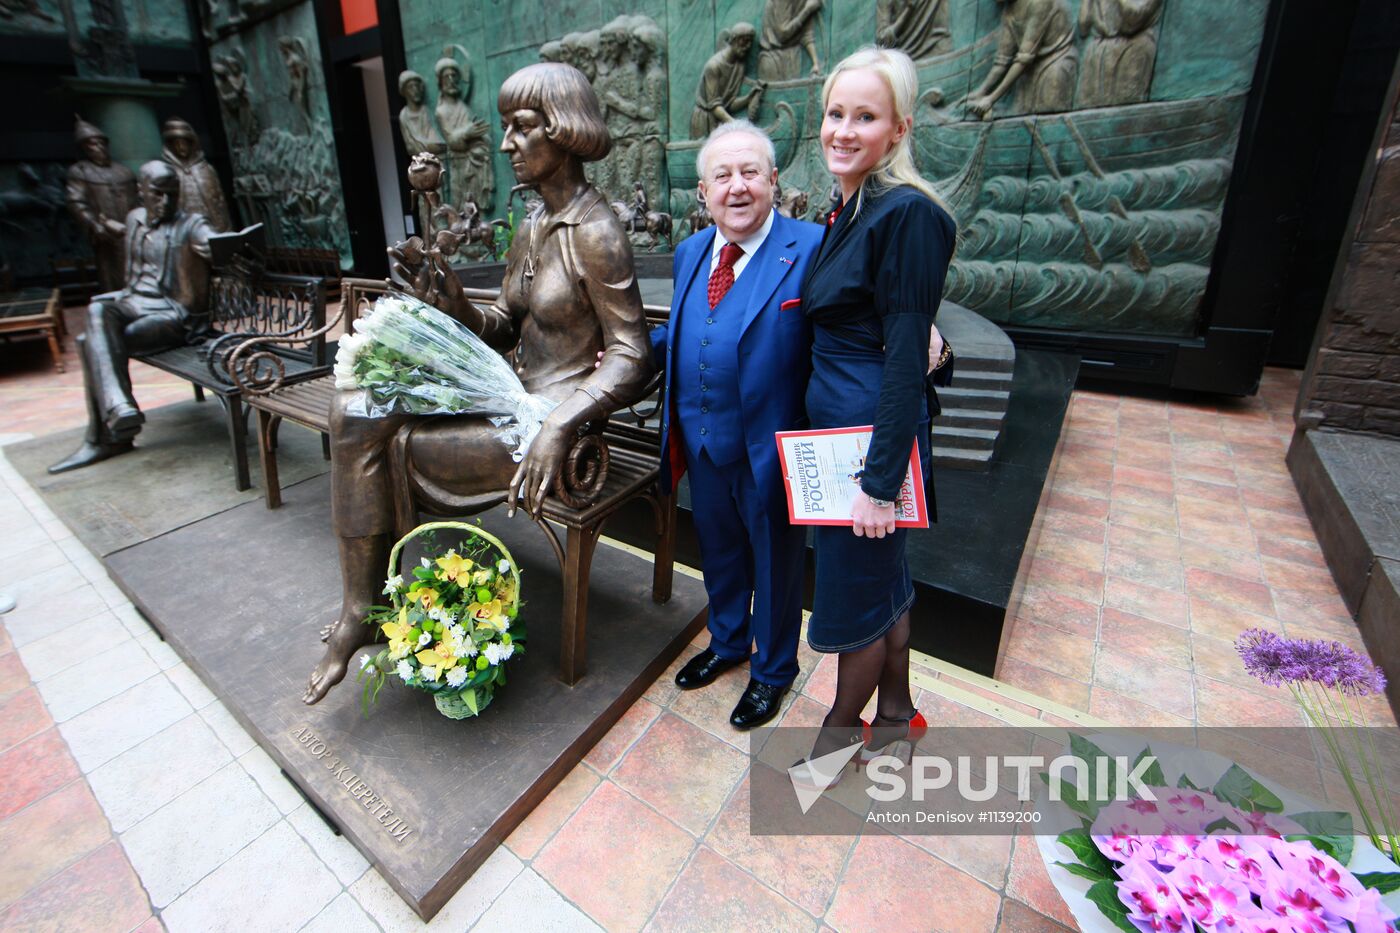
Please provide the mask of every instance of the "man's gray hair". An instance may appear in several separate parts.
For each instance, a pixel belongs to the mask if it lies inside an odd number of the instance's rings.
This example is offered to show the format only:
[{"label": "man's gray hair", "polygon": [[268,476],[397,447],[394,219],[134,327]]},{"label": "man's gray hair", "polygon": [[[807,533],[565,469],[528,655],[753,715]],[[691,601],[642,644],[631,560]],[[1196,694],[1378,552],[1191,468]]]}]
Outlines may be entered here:
[{"label": "man's gray hair", "polygon": [[737,119],[717,125],[706,138],[697,155],[696,165],[698,177],[704,181],[707,153],[713,144],[724,137],[737,133],[747,134],[760,141],[759,149],[766,157],[769,171],[776,168],[776,154],[773,142],[765,131],[746,119]]}]

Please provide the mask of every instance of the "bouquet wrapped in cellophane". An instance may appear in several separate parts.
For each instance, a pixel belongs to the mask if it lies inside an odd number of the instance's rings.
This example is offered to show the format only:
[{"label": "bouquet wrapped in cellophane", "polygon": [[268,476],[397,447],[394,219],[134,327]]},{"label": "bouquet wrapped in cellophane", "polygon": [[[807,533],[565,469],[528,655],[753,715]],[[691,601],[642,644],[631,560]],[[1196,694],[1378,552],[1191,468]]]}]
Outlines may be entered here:
[{"label": "bouquet wrapped in cellophane", "polygon": [[483,416],[504,429],[500,439],[509,446],[515,444],[514,459],[521,460],[545,417],[554,409],[556,402],[527,392],[506,359],[463,325],[437,309],[411,296],[395,293],[379,298],[370,312],[355,323],[355,333],[340,337],[334,369],[336,388],[364,390],[351,406],[352,413],[379,418],[391,414],[469,414]]}]

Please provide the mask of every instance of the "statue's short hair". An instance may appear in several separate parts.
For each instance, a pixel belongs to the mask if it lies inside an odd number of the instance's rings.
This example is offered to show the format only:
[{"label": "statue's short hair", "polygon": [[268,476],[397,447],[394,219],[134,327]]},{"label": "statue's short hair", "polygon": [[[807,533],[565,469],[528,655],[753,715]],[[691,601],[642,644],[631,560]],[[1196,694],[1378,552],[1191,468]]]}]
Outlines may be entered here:
[{"label": "statue's short hair", "polygon": [[138,175],[139,184],[143,186],[163,186],[172,183],[178,191],[180,183],[180,178],[174,167],[162,160],[153,160],[145,163],[141,166]]},{"label": "statue's short hair", "polygon": [[498,110],[503,116],[517,110],[526,109],[538,110],[544,114],[547,136],[560,147],[586,161],[596,161],[607,155],[611,148],[611,140],[596,94],[585,75],[570,64],[543,62],[526,66],[509,76],[502,84],[498,96]]},{"label": "statue's short hair", "polygon": [[737,119],[717,125],[707,136],[698,153],[696,161],[697,175],[703,181],[706,176],[706,165],[708,152],[713,144],[724,137],[736,134],[746,134],[759,141],[759,151],[766,157],[769,171],[776,168],[776,153],[774,145],[766,131],[745,119]]},{"label": "statue's short hair", "polygon": [[406,96],[405,92],[408,84],[412,81],[416,81],[424,85],[426,90],[426,81],[420,73],[412,70],[405,70],[398,76],[398,85],[400,96]]}]

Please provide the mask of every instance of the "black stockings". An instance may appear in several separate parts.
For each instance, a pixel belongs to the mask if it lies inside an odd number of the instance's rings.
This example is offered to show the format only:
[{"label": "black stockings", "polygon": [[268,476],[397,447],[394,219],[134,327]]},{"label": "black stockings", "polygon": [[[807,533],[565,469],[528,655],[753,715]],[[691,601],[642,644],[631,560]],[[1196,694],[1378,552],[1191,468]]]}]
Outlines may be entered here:
[{"label": "black stockings", "polygon": [[907,610],[880,639],[862,648],[839,654],[836,697],[831,710],[824,719],[822,733],[813,750],[813,756],[817,757],[846,745],[860,736],[861,728],[860,714],[878,688],[877,716],[873,725],[872,747],[877,748],[903,736],[914,711],[909,685],[909,656],[910,618]]}]

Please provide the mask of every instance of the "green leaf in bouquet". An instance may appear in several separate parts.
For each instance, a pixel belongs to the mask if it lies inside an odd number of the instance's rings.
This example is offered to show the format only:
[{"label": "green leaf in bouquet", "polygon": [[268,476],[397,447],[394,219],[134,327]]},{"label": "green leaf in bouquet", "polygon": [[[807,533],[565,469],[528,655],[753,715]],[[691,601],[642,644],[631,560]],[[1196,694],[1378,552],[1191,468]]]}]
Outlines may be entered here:
[{"label": "green leaf in bouquet", "polygon": [[477,694],[475,689],[467,689],[462,691],[461,697],[464,702],[473,715],[479,714],[479,710]]},{"label": "green leaf in bouquet", "polygon": [[1088,833],[1080,830],[1072,830],[1059,834],[1057,841],[1069,848],[1083,866],[1092,872],[1098,877],[1109,878],[1113,877],[1113,865],[1099,850]]},{"label": "green leaf in bouquet", "polygon": [[1198,787],[1183,773],[1176,784],[1179,789],[1188,789],[1197,791],[1201,791],[1203,789]]},{"label": "green leaf in bouquet", "polygon": [[1052,864],[1064,868],[1072,874],[1096,882],[1104,880],[1112,880],[1097,871],[1082,864],[1057,861]]},{"label": "green leaf in bouquet", "polygon": [[[1070,748],[1072,755],[1085,762],[1084,772],[1087,783],[1087,796],[1081,801],[1085,806],[1083,812],[1091,818],[1095,817],[1100,809],[1111,801],[1116,788],[1119,771],[1115,760],[1087,739],[1074,733],[1070,733]],[[1104,799],[1098,799],[1098,790],[1101,780],[1107,789]]]},{"label": "green leaf in bouquet", "polygon": [[1388,894],[1400,889],[1400,872],[1372,872],[1354,874],[1357,880],[1366,887],[1374,889],[1383,895]]},{"label": "green leaf in bouquet", "polygon": [[1291,815],[1287,817],[1307,830],[1306,834],[1292,834],[1285,837],[1291,841],[1307,841],[1345,865],[1349,863],[1354,850],[1355,839],[1353,822],[1350,814],[1339,811],[1311,811]]},{"label": "green leaf in bouquet", "polygon": [[1215,785],[1211,792],[1217,797],[1247,812],[1260,812],[1277,813],[1282,811],[1283,805],[1281,800],[1236,764],[1232,764],[1230,768]]},{"label": "green leaf in bouquet", "polygon": [[1095,882],[1086,893],[1086,898],[1096,905],[1105,916],[1115,927],[1128,933],[1140,933],[1128,919],[1127,910],[1119,898],[1114,881],[1106,879]]},{"label": "green leaf in bouquet", "polygon": [[1048,772],[1042,771],[1038,775],[1047,786],[1053,788],[1058,784],[1058,797],[1060,802],[1082,816],[1091,821],[1097,810],[1096,806],[1092,811],[1088,801],[1082,798],[1078,789],[1072,784],[1062,778],[1056,778],[1053,782]]},{"label": "green leaf in bouquet", "polygon": [[[1167,781],[1158,761],[1154,760],[1150,766],[1142,773],[1141,784],[1151,787],[1162,787],[1167,786]],[[1144,748],[1134,761],[1129,772],[1135,771],[1140,763],[1146,758],[1153,756],[1150,746]]]}]

